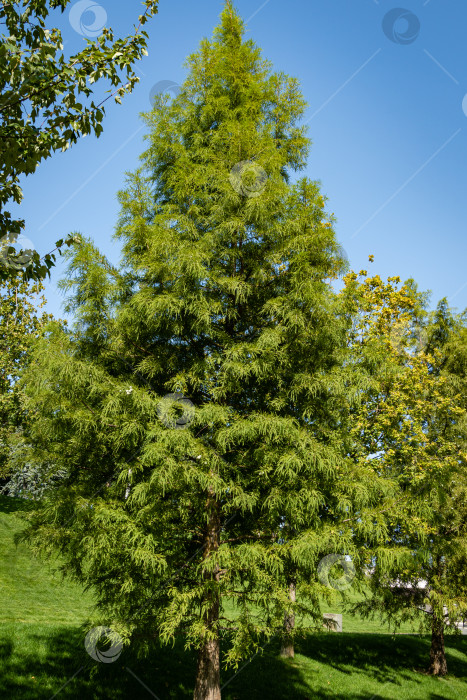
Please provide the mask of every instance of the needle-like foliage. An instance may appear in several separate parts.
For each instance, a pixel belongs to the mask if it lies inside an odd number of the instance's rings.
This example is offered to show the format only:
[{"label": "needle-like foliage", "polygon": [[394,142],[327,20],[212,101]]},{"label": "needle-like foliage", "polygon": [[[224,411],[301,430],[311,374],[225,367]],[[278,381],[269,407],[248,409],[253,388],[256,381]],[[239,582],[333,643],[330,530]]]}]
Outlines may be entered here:
[{"label": "needle-like foliage", "polygon": [[346,269],[318,183],[302,177],[292,184],[292,174],[305,166],[309,143],[300,120],[306,107],[296,79],[274,72],[251,40],[245,41],[243,23],[228,2],[212,40],[203,40],[198,51],[187,59],[188,75],[176,99],[161,98],[146,117],[149,146],[120,196],[121,214],[115,238],[124,246],[122,264],[115,270],[86,238],[73,246],[65,288],[77,322],[72,333],[53,327],[25,380],[37,416],[36,441],[69,476],[34,517],[30,537],[63,553],[66,570],[97,591],[101,616],[126,639],[152,633],[167,643],[180,633],[200,651],[194,698],[219,698],[220,641],[226,663],[234,665],[283,627],[284,614],[290,613],[289,587],[291,576],[299,591],[295,607],[297,626],[323,626],[318,595],[330,592],[317,567],[324,556],[354,553],[356,565],[366,557],[364,550],[385,528],[372,514],[391,484],[368,465],[358,465],[351,455],[348,431],[351,408],[359,399],[366,375],[346,364],[350,312],[341,306],[329,283]]}]

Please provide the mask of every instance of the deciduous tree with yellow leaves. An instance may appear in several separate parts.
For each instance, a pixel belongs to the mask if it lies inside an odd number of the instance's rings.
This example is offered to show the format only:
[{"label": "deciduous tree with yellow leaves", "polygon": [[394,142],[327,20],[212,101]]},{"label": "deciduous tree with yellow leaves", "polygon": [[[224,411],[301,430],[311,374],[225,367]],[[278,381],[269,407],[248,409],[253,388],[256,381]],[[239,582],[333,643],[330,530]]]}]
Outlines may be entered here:
[{"label": "deciduous tree with yellow leaves", "polygon": [[354,340],[355,356],[374,368],[374,382],[356,415],[352,430],[356,444],[360,443],[360,453],[357,457],[364,465],[370,461],[378,472],[397,484],[396,499],[383,511],[390,535],[385,544],[375,550],[374,566],[370,578],[371,596],[354,608],[367,615],[381,614],[396,628],[401,621],[419,621],[421,629],[430,629],[432,638],[428,671],[436,676],[448,673],[443,641],[445,632],[456,632],[456,624],[467,614],[467,412],[467,338],[466,317],[450,311],[444,299],[430,315],[425,310],[427,295],[419,294],[412,280],[399,288],[399,278],[390,278],[385,284],[377,277],[358,282],[355,274],[348,276],[344,296],[351,291],[361,310]]}]

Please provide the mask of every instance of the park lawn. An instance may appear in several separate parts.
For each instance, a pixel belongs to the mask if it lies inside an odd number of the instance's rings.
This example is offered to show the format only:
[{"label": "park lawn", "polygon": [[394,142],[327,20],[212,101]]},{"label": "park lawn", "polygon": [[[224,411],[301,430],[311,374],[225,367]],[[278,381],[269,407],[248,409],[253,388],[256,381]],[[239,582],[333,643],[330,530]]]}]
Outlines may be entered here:
[{"label": "park lawn", "polygon": [[[91,592],[85,591],[79,585],[62,578],[55,570],[58,566],[58,561],[53,564],[49,564],[33,557],[30,550],[26,544],[15,545],[13,540],[14,534],[24,529],[24,523],[18,515],[30,506],[27,500],[0,496],[0,549],[1,555],[0,592],[2,599],[8,601],[8,605],[0,609],[0,621],[9,622],[43,622],[49,624],[62,622],[79,624],[85,622],[91,612],[94,600]],[[389,627],[379,620],[363,620],[359,617],[344,613],[343,618],[343,628],[345,632],[364,632],[389,633]],[[336,602],[331,605],[324,604],[323,612],[343,612],[339,594],[336,594]],[[234,617],[238,614],[233,603],[226,602],[226,612]],[[400,628],[399,632],[414,632],[413,628],[406,624]],[[347,592],[348,598],[353,601],[358,599],[358,595],[352,592]]]},{"label": "park lawn", "polygon": [[[377,617],[374,619],[363,619],[362,617],[345,612],[345,604],[348,603],[355,603],[363,599],[363,595],[350,589],[345,592],[345,603],[342,599],[342,594],[338,592],[334,592],[334,602],[330,603],[323,600],[321,605],[323,613],[339,613],[343,615],[343,632],[360,633],[391,634],[392,632],[387,622]],[[417,633],[419,629],[417,624],[412,625],[408,622],[400,624],[397,630],[397,634],[410,634]],[[228,601],[225,605],[223,614],[234,619],[239,616],[240,612],[235,606],[233,601]]]},{"label": "park lawn", "polygon": [[[172,648],[155,646],[149,659],[138,659],[131,648],[124,651],[118,661],[110,664],[98,664],[85,651],[83,641],[88,628],[86,621],[93,605],[92,595],[54,573],[52,567],[32,558],[26,545],[13,546],[13,534],[24,526],[18,515],[28,504],[20,499],[0,497],[0,578],[3,606],[0,615],[0,697],[24,700],[80,697],[97,699],[152,698],[181,700],[191,698],[195,669],[195,653],[183,650],[183,640],[178,640]],[[309,634],[297,641],[295,659],[281,660],[277,639],[265,644],[264,650],[240,667],[238,675],[233,669],[222,671],[223,700],[281,700],[290,699],[387,700],[464,700],[467,696],[467,637],[448,637],[446,641],[449,675],[441,680],[427,676],[421,671],[428,663],[429,637],[414,635],[391,636],[378,621],[364,621],[344,614],[344,633]],[[337,604],[328,611],[339,612]]]},{"label": "park lawn", "polygon": [[[325,633],[321,635],[309,635],[298,643],[295,659],[285,661],[278,656],[279,648],[276,641],[265,646],[264,651],[240,668],[238,675],[231,669],[222,671],[222,683],[227,684],[222,693],[223,700],[365,700],[466,700],[467,664],[465,638],[449,638],[447,645],[449,676],[441,679],[427,676],[416,670],[426,666],[430,639],[416,636],[400,636],[394,640],[390,635]],[[22,700],[50,700],[54,697],[104,700],[149,699],[154,696],[162,700],[191,700],[195,671],[195,654],[184,650],[182,642],[176,642],[174,647],[154,648],[149,659],[137,659],[130,648],[113,664],[99,664],[90,659],[83,647],[84,630],[77,625],[35,623],[25,624],[3,623],[0,627],[0,697]]]},{"label": "park lawn", "polygon": [[0,594],[3,601],[8,601],[6,606],[2,606],[0,614],[0,622],[21,622],[25,623],[38,622],[48,624],[64,622],[81,624],[88,616],[93,606],[93,596],[88,592],[83,591],[82,587],[67,580],[63,581],[61,574],[53,570],[58,567],[58,562],[48,564],[34,557],[26,544],[14,545],[14,534],[25,528],[25,523],[17,516],[30,505],[27,500],[0,496]]}]

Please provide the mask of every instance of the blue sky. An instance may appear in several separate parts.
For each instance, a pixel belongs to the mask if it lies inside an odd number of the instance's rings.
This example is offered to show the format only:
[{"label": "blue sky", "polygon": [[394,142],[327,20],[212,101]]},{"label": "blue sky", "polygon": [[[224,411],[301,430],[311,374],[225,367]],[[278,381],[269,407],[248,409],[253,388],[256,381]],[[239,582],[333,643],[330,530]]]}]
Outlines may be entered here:
[{"label": "blue sky", "polygon": [[[309,108],[305,117],[313,144],[305,174],[322,182],[322,192],[329,197],[328,207],[337,217],[336,232],[354,270],[367,269],[373,274],[413,277],[421,290],[432,289],[432,307],[445,295],[451,305],[461,310],[467,307],[466,226],[467,179],[465,161],[467,146],[467,43],[465,39],[467,5],[456,0],[276,0],[237,0],[236,7],[247,24],[247,35],[259,45],[276,70],[298,77]],[[181,83],[186,74],[183,64],[187,55],[197,49],[201,37],[211,35],[223,5],[222,0],[160,0],[159,12],[147,27],[150,35],[149,56],[138,65],[142,81],[120,107],[109,100],[102,137],[86,137],[66,153],[57,153],[24,182],[24,200],[19,210],[26,221],[26,236],[42,254],[52,249],[55,241],[73,231],[89,236],[114,263],[120,259],[119,243],[111,240],[118,214],[117,191],[123,187],[125,171],[133,170],[144,147],[144,128],[138,114],[150,108],[149,96],[154,86],[163,80]],[[66,52],[74,52],[84,44],[84,34],[99,30],[104,20],[120,35],[127,34],[141,9],[139,0],[89,2],[95,9],[82,13],[83,4],[76,2],[54,23],[62,28]],[[63,298],[55,286],[65,270],[59,263],[46,286],[47,310],[63,317]],[[99,87],[95,96],[105,98],[104,87]],[[368,254],[376,256],[373,264],[368,263]]]}]

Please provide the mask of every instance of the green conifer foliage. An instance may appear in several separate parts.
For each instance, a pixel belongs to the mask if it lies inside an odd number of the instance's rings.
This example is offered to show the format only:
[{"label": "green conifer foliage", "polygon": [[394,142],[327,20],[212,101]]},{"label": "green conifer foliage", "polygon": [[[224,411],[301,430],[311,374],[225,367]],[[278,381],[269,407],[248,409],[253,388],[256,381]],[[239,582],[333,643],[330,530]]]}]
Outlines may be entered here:
[{"label": "green conifer foliage", "polygon": [[245,41],[243,23],[228,2],[213,37],[188,59],[189,75],[174,101],[161,98],[147,117],[149,143],[141,164],[120,194],[121,210],[116,236],[123,246],[123,262],[117,270],[84,238],[74,244],[65,289],[78,321],[72,333],[55,325],[36,355],[34,371],[24,379],[37,415],[36,442],[51,453],[51,462],[67,467],[69,477],[34,516],[30,536],[39,544],[64,553],[66,570],[98,591],[101,618],[126,639],[152,633],[167,643],[179,634],[200,651],[194,699],[220,699],[220,661],[234,665],[280,629],[290,608],[288,579],[292,570],[297,583],[296,624],[301,626],[305,611],[322,628],[317,594],[330,591],[317,575],[319,559],[331,553],[355,552],[356,533],[372,542],[372,520],[358,515],[379,503],[385,486],[371,468],[356,470],[348,451],[346,415],[359,393],[344,364],[349,313],[340,313],[329,282],[345,267],[318,183],[302,178],[292,185],[289,176],[304,166],[310,142],[299,122],[306,107],[296,80],[273,72],[252,41]]}]

